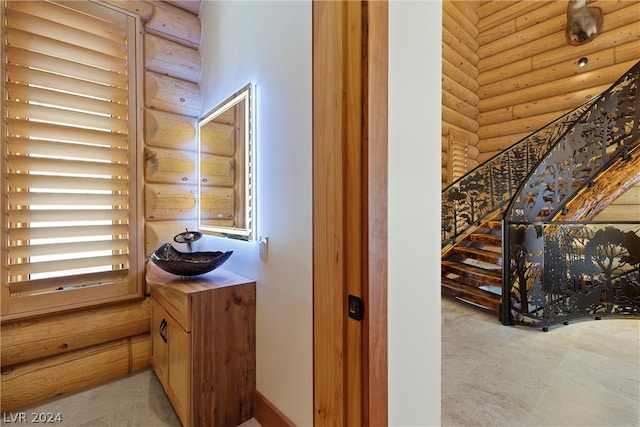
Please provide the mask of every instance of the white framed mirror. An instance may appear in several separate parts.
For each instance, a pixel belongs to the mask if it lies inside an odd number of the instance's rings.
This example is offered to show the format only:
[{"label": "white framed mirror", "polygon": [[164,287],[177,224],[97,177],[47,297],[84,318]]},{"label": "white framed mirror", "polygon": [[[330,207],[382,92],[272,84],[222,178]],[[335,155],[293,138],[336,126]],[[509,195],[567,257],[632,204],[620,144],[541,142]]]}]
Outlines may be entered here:
[{"label": "white framed mirror", "polygon": [[201,233],[246,240],[253,240],[255,225],[254,173],[253,88],[250,82],[200,118],[198,122],[198,228]]}]

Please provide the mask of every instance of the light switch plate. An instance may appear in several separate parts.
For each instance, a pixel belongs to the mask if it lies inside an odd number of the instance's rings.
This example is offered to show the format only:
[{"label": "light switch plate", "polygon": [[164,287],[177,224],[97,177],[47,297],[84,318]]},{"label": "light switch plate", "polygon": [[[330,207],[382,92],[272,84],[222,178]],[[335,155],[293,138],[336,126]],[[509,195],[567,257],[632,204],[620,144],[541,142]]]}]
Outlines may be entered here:
[{"label": "light switch plate", "polygon": [[268,257],[268,237],[260,237],[259,240],[259,245],[260,257],[263,261],[267,261]]}]

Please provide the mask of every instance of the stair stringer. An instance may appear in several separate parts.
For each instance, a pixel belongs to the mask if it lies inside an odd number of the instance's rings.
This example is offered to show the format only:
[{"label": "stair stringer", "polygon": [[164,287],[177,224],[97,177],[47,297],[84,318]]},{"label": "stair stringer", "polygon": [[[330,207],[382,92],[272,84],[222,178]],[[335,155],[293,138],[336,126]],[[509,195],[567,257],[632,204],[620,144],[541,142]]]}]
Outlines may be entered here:
[{"label": "stair stringer", "polygon": [[619,159],[597,177],[593,181],[566,204],[565,209],[560,218],[564,221],[577,221],[586,222],[592,220],[610,204],[640,181],[640,139],[637,139],[631,146],[627,157]]}]

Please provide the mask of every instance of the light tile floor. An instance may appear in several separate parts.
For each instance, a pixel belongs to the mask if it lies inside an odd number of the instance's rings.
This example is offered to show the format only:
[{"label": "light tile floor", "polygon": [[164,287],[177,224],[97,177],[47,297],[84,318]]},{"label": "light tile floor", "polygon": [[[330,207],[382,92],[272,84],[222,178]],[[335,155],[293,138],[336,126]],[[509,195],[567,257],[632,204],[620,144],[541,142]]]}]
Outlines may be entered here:
[{"label": "light tile floor", "polygon": [[[0,426],[38,426],[51,425],[65,427],[182,427],[157,378],[151,369],[149,369],[116,381],[84,391],[52,400],[38,406],[22,410],[26,415],[27,423],[9,423],[10,419],[3,418]],[[31,423],[32,413],[38,414],[43,413],[59,414],[62,422],[42,423]],[[242,427],[261,427],[254,418],[242,424]]]},{"label": "light tile floor", "polygon": [[521,327],[502,326],[495,316],[480,309],[443,297],[442,304],[442,328],[441,421],[443,426],[611,426],[640,426],[640,319],[610,319],[582,321],[550,328],[549,332]]},{"label": "light tile floor", "polygon": [[[443,426],[606,426],[611,427],[640,426],[640,320],[624,319],[606,319],[599,321],[584,321],[551,328],[547,334],[535,329],[502,326],[494,315],[468,305],[444,298],[442,302],[442,393],[441,414]],[[105,385],[50,401],[24,411],[29,417],[31,413],[61,413],[63,427],[181,427],[179,422],[157,379],[150,369]],[[1,425],[42,426],[42,424],[8,423],[3,420]],[[241,427],[261,427],[253,418]]]}]

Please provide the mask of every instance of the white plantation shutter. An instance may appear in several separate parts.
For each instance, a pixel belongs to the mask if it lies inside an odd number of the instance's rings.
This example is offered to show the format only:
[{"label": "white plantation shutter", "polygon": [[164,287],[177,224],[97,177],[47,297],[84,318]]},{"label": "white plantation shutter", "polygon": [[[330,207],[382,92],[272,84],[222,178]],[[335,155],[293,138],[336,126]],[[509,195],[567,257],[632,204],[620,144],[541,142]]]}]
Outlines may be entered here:
[{"label": "white plantation shutter", "polygon": [[[3,315],[32,311],[50,311],[53,305],[87,305],[93,300],[104,301],[137,293],[136,192],[136,41],[136,18],[105,6],[87,1],[5,1],[3,10],[4,108],[5,130],[2,143],[3,247]],[[85,290],[70,293],[65,290]]]},{"label": "white plantation shutter", "polygon": [[466,133],[451,129],[448,135],[449,146],[448,153],[448,182],[449,184],[457,180],[468,172],[467,162],[468,158],[468,154],[467,150],[468,144]]}]

